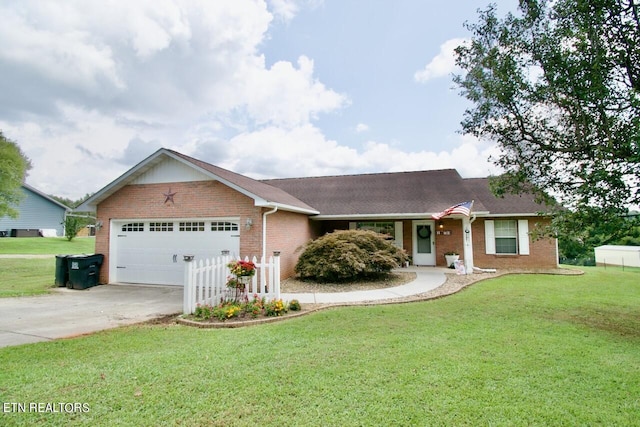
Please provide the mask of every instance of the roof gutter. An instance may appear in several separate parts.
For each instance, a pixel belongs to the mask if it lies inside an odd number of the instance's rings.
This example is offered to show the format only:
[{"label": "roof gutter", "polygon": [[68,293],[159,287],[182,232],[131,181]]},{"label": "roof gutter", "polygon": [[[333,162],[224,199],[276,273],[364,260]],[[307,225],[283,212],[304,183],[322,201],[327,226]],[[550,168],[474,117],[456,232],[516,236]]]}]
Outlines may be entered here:
[{"label": "roof gutter", "polygon": [[256,199],[255,206],[260,207],[273,208],[275,207],[287,211],[309,215],[316,215],[320,213],[317,210],[304,208],[286,204],[268,201],[260,199]]},{"label": "roof gutter", "polygon": [[273,208],[271,211],[267,211],[263,213],[262,229],[262,256],[265,261],[266,261],[266,254],[267,232],[267,216],[273,214],[278,211],[278,206],[273,206]]},{"label": "roof gutter", "polygon": [[[369,220],[397,219],[425,219],[423,218],[431,219],[432,214],[436,212],[419,212],[417,213],[394,213],[372,214],[362,214],[330,215],[319,215],[310,217],[310,219],[319,221],[322,220]],[[477,212],[481,215],[489,215],[489,211],[484,211],[482,212]],[[457,218],[455,215],[451,218]]]}]

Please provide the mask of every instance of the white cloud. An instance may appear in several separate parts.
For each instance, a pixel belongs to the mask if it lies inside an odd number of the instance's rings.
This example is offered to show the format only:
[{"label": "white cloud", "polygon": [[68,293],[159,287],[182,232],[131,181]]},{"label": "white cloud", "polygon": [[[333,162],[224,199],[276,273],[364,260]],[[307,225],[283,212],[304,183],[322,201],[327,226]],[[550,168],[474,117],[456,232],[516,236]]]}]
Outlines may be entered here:
[{"label": "white cloud", "polygon": [[489,156],[497,151],[494,143],[481,142],[472,136],[459,136],[453,143],[454,147],[449,151],[441,151],[437,152],[426,150],[414,152],[407,152],[387,144],[373,141],[368,142],[362,154],[364,162],[369,170],[395,172],[412,170],[455,169],[464,177],[483,177],[500,172],[494,165],[488,161]]},{"label": "white cloud", "polygon": [[416,82],[423,83],[436,78],[446,76],[453,72],[456,68],[455,61],[455,48],[469,41],[468,39],[460,38],[455,38],[445,41],[440,47],[440,52],[426,65],[424,69],[417,71],[414,75],[414,79]]},{"label": "white cloud", "polygon": [[[230,140],[256,141],[262,135],[279,134],[273,130],[281,126],[280,136],[289,137],[300,149],[322,138],[310,122],[348,104],[348,98],[327,87],[315,77],[313,60],[301,55],[295,64],[281,60],[268,67],[258,48],[266,38],[273,17],[263,0],[198,1],[194,0],[146,0],[110,3],[75,0],[53,3],[28,0],[19,4],[3,3],[0,8],[3,24],[0,28],[0,67],[4,70],[0,83],[0,127],[7,136],[17,141],[34,165],[29,177],[30,183],[46,192],[72,197],[95,191],[122,173],[129,158],[160,146],[194,151],[207,142],[216,153],[225,153]],[[291,19],[298,9],[295,2],[277,1],[271,3],[274,12]]]},{"label": "white cloud", "polygon": [[[314,126],[308,124],[288,130],[280,127],[269,127],[258,131],[239,134],[216,149],[216,155],[208,154],[205,149],[200,149],[196,156],[225,168],[257,178],[271,178],[334,175],[360,173],[396,172],[412,170],[455,169],[464,177],[482,177],[499,173],[499,169],[487,160],[491,154],[495,154],[497,149],[494,143],[480,141],[471,135],[456,136],[452,143],[453,148],[449,151],[436,152],[427,150],[408,152],[389,144],[369,141],[361,151],[340,144],[333,140],[329,140]],[[211,151],[211,144],[206,145]]]},{"label": "white cloud", "polygon": [[358,151],[346,146],[340,145],[335,141],[326,139],[319,129],[309,124],[299,126],[289,129],[278,127],[268,127],[258,131],[239,134],[229,141],[227,153],[229,160],[219,163],[220,166],[257,178],[270,178],[342,174],[347,173],[362,163]]},{"label": "white cloud", "polygon": [[269,3],[274,14],[285,21],[290,21],[298,13],[299,7],[295,0],[269,0]]},{"label": "white cloud", "polygon": [[356,126],[355,130],[357,134],[358,133],[366,132],[369,130],[369,126],[363,123],[358,123]]},{"label": "white cloud", "polygon": [[247,73],[242,96],[246,103],[248,111],[258,124],[272,123],[284,126],[293,126],[308,122],[317,117],[319,113],[328,112],[341,108],[348,103],[346,97],[326,88],[323,84],[313,77],[314,62],[305,56],[301,56],[298,60],[297,69],[290,62],[280,61],[276,63],[269,69],[255,67]]},{"label": "white cloud", "polygon": [[[33,22],[50,24],[49,19],[40,20],[38,16],[33,16],[6,8],[0,8],[4,23],[0,27],[0,43],[3,47],[0,51],[0,64],[7,65],[20,69],[27,70],[40,78],[69,87],[74,86],[92,92],[104,81],[112,88],[122,89],[124,84],[118,72],[112,49],[107,45],[92,42],[92,36],[86,29],[73,26],[61,31],[48,25],[37,25]],[[65,22],[71,20],[54,12],[50,19],[62,18]],[[44,9],[48,9],[46,2]]]},{"label": "white cloud", "polygon": [[115,160],[121,158],[129,140],[135,137],[135,131],[116,125],[114,119],[103,115],[96,111],[88,111],[65,105],[60,107],[66,119],[58,123],[47,123],[25,122],[18,124],[12,124],[0,121],[0,126],[7,135],[18,135],[17,141],[21,148],[32,161],[32,168],[28,173],[27,182],[46,193],[58,195],[63,197],[78,198],[88,193],[93,193],[124,172],[131,165],[125,165]]},{"label": "white cloud", "polygon": [[[260,51],[275,16],[291,20],[303,3],[271,0],[268,6],[263,0],[141,0],[134,2],[91,2],[71,0],[56,2],[25,1],[0,3],[0,46],[0,67],[4,72],[0,84],[0,128],[6,136],[17,142],[33,163],[27,182],[44,192],[74,199],[98,190],[162,145],[249,176],[264,178],[427,169],[453,167],[467,176],[486,176],[490,166],[477,159],[485,158],[491,147],[472,139],[456,139],[451,152],[405,151],[394,145],[371,141],[359,150],[325,136],[317,124],[321,115],[335,113],[349,105],[351,99],[327,86],[316,77],[313,59],[301,54],[295,63],[280,60],[269,66]],[[369,131],[369,125],[360,122],[354,129],[358,133]],[[306,1],[305,6],[314,7],[319,1]]]}]

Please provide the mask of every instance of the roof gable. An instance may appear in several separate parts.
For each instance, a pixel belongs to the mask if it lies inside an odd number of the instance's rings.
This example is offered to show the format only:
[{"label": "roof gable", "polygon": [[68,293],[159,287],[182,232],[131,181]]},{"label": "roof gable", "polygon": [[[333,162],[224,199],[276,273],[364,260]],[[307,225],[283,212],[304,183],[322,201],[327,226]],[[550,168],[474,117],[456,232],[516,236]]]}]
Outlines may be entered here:
[{"label": "roof gable", "polygon": [[131,184],[149,184],[164,183],[185,182],[210,180],[211,178],[205,174],[173,158],[167,158],[162,162],[157,164],[139,176],[133,179]]},{"label": "roof gable", "polygon": [[27,184],[23,183],[22,185],[23,189],[41,198],[42,198],[58,207],[67,211],[71,211],[71,208],[56,200],[46,194]]},{"label": "roof gable", "polygon": [[[133,183],[174,182],[169,179],[178,179],[182,181],[215,180],[220,182],[253,199],[256,206],[277,206],[284,210],[312,214],[318,213],[315,209],[280,189],[250,178],[190,157],[172,150],[162,148],[157,151],[83,202],[77,209],[94,211],[98,204],[125,186]],[[167,172],[171,176],[163,176],[163,172]]]}]

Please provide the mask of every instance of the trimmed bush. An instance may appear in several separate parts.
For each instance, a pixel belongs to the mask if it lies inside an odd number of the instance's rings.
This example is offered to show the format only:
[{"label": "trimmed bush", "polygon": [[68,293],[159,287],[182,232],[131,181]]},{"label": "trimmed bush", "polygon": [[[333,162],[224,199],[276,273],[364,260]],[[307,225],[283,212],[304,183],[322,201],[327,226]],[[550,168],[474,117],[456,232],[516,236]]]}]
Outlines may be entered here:
[{"label": "trimmed bush", "polygon": [[332,282],[345,282],[363,279],[375,278],[388,273],[403,264],[407,258],[405,251],[395,246],[381,234],[372,231],[352,230],[342,230],[327,234],[309,243],[297,262],[295,269],[300,278],[306,280],[312,280],[323,283]]}]

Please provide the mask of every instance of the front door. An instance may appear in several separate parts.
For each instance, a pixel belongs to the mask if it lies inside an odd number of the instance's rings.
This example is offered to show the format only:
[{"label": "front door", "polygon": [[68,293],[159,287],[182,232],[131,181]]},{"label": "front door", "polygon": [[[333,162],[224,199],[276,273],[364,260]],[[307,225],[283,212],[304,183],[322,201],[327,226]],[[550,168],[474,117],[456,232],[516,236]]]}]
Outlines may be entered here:
[{"label": "front door", "polygon": [[423,220],[413,221],[413,265],[420,265],[435,266],[436,262],[435,253],[435,235],[434,231],[435,225],[435,221]]}]

